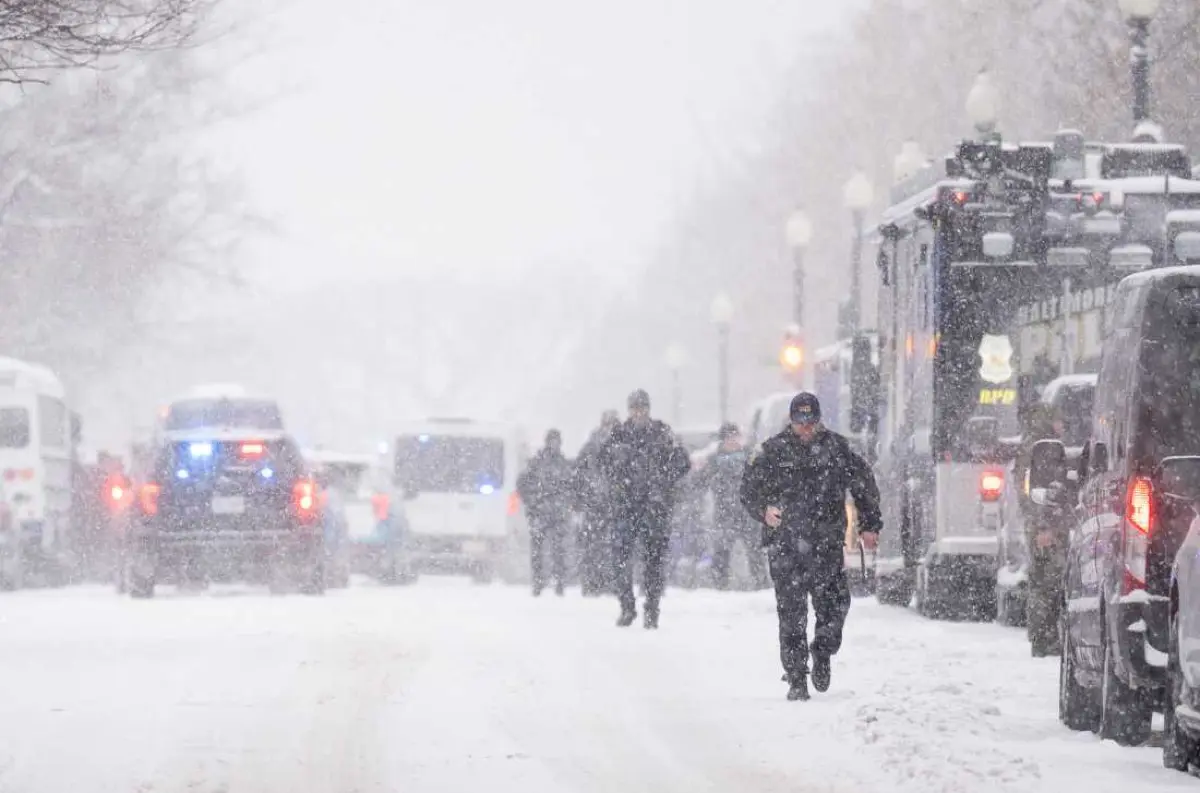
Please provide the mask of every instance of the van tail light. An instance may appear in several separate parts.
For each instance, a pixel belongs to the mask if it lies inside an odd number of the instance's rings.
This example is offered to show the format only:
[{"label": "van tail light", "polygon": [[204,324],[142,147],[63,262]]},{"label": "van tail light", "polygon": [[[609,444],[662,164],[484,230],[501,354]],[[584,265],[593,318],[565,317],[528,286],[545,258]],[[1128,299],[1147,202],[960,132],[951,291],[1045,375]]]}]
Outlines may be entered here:
[{"label": "van tail light", "polygon": [[1155,526],[1153,487],[1151,480],[1145,477],[1136,477],[1129,485],[1126,506],[1126,524],[1124,528],[1124,574],[1122,584],[1122,595],[1145,588],[1147,551],[1150,537],[1153,533]]},{"label": "van tail light", "polygon": [[1002,472],[996,471],[986,471],[981,476],[979,484],[979,493],[980,499],[984,502],[995,502],[999,500],[1003,492],[1004,484],[1004,476]]},{"label": "van tail light", "polygon": [[507,512],[509,516],[515,516],[519,514],[521,506],[521,502],[519,494],[515,491],[510,493],[507,506]]},{"label": "van tail light", "polygon": [[292,506],[297,518],[306,523],[313,521],[317,517],[319,504],[318,494],[315,482],[311,479],[299,479],[293,486]]},{"label": "van tail light", "polygon": [[138,492],[138,503],[143,514],[147,516],[154,516],[158,514],[159,506],[159,497],[161,492],[161,488],[157,483],[149,482],[143,484]]},{"label": "van tail light", "polygon": [[114,474],[108,477],[105,481],[102,492],[109,511],[115,513],[122,510],[132,502],[134,494],[129,482],[125,477],[118,474]]},{"label": "van tail light", "polygon": [[5,480],[10,482],[17,481],[32,481],[36,475],[34,469],[27,468],[25,469],[6,469],[3,474]]},{"label": "van tail light", "polygon": [[388,494],[378,493],[371,498],[374,517],[377,522],[382,522],[388,520],[390,504]]}]

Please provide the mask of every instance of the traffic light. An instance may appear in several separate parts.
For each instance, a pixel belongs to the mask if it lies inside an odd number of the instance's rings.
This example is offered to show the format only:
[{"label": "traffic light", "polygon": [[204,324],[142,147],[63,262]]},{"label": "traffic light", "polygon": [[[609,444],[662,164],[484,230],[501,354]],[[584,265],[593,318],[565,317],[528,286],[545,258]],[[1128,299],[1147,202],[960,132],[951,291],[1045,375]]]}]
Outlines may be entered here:
[{"label": "traffic light", "polygon": [[785,334],[780,353],[780,362],[784,370],[791,374],[797,374],[801,372],[804,364],[805,354],[803,342],[800,338],[798,330],[790,329]]}]

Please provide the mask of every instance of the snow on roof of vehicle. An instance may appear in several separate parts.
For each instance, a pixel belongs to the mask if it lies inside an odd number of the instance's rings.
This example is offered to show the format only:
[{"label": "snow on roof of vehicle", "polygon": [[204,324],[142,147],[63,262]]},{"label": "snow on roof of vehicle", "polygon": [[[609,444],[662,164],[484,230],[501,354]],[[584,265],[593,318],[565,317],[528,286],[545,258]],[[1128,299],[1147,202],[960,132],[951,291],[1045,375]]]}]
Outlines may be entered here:
[{"label": "snow on roof of vehicle", "polygon": [[496,437],[511,440],[522,440],[524,435],[523,427],[515,423],[490,420],[478,420],[462,417],[436,417],[428,419],[402,422],[396,432],[397,436],[430,434],[460,437]]},{"label": "snow on roof of vehicle", "polygon": [[1042,401],[1048,403],[1053,402],[1059,391],[1063,390],[1087,388],[1095,388],[1098,381],[1098,375],[1091,373],[1080,373],[1060,376],[1052,380],[1042,390]]},{"label": "snow on roof of vehicle", "polygon": [[170,442],[203,441],[274,441],[287,437],[287,432],[277,429],[209,427],[200,427],[163,431],[161,438]]},{"label": "snow on roof of vehicle", "polygon": [[1173,277],[1182,276],[1200,277],[1200,265],[1180,265],[1182,266],[1163,267],[1132,274],[1122,279],[1121,284],[1136,287],[1152,282],[1159,281]]},{"label": "snow on roof of vehicle", "polygon": [[31,387],[60,399],[65,398],[65,389],[61,381],[51,369],[43,365],[8,357],[0,357],[0,386],[17,387]]}]

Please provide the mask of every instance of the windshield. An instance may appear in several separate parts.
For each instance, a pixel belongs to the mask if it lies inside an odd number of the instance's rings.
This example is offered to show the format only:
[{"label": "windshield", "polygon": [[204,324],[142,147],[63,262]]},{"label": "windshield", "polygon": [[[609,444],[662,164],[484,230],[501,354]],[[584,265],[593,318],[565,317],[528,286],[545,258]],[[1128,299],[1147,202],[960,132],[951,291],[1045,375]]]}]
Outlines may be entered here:
[{"label": "windshield", "polygon": [[1172,316],[1170,311],[1153,321],[1164,331],[1144,342],[1141,369],[1143,376],[1143,399],[1140,409],[1136,456],[1143,461],[1156,462],[1170,456],[1200,453],[1200,292],[1177,290],[1175,295],[1184,297],[1172,307],[1185,314]]},{"label": "windshield", "polygon": [[316,466],[326,485],[346,495],[356,495],[362,487],[370,484],[369,479],[366,475],[368,467],[365,463],[323,463]]},{"label": "windshield", "polygon": [[494,489],[502,485],[505,473],[503,440],[493,438],[486,438],[430,435],[400,436],[396,441],[395,469],[398,485],[405,490],[418,492],[475,493],[487,488]]},{"label": "windshield", "polygon": [[1059,390],[1054,399],[1055,421],[1061,424],[1061,439],[1066,446],[1083,446],[1090,436],[1095,390],[1093,386],[1068,386]]},{"label": "windshield", "polygon": [[171,405],[164,424],[164,430],[172,431],[213,428],[223,428],[273,430],[283,430],[283,423],[278,407],[274,402],[263,400],[231,399],[197,399],[178,402]]},{"label": "windshield", "polygon": [[0,448],[14,449],[27,447],[30,442],[30,422],[29,411],[23,407],[0,407]]}]

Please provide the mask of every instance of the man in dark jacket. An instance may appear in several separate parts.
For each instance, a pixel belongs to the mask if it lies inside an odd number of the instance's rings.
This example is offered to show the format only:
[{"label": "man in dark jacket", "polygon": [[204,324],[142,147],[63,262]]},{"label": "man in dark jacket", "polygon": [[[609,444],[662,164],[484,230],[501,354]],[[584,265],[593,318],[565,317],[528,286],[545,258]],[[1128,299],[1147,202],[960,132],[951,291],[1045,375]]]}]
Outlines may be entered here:
[{"label": "man in dark jacket", "polygon": [[595,596],[605,592],[615,592],[614,584],[615,576],[613,562],[613,508],[610,490],[606,476],[600,465],[600,452],[620,422],[616,410],[603,413],[599,428],[592,433],[576,459],[574,488],[577,508],[583,513],[583,523],[580,541],[580,577],[583,596]]},{"label": "man in dark jacket", "polygon": [[874,549],[882,526],[878,487],[869,465],[851,447],[847,439],[821,426],[820,404],[815,395],[803,391],[790,402],[790,427],[766,441],[748,463],[741,486],[741,501],[748,511],[765,525],[764,540],[776,593],[781,658],[789,686],[788,700],[808,700],[809,646],[806,633],[808,600],[811,595],[816,623],[811,651],[813,685],[819,691],[827,691],[831,678],[831,657],[838,652],[851,598],[845,572],[843,550],[846,526],[846,493],[851,493],[857,510],[860,537],[867,549]]},{"label": "man in dark jacket", "polygon": [[562,453],[560,431],[553,429],[547,433],[544,447],[535,454],[518,480],[517,489],[525,505],[531,526],[531,572],[534,597],[539,596],[547,581],[546,555],[548,543],[556,594],[562,596],[564,592],[566,569],[564,540],[570,513],[572,477],[572,464]]},{"label": "man in dark jacket", "polygon": [[732,551],[738,540],[743,543],[748,560],[753,587],[760,588],[768,583],[761,543],[761,532],[754,521],[749,519],[740,503],[740,488],[748,457],[737,425],[727,422],[719,430],[720,447],[697,473],[697,480],[700,487],[712,493],[714,510],[713,519],[713,545],[712,552],[714,585],[721,590],[728,589]]},{"label": "man in dark jacket", "polygon": [[617,427],[601,451],[601,464],[611,487],[615,512],[615,560],[621,613],[617,624],[622,627],[630,626],[636,617],[636,606],[633,588],[633,572],[635,548],[639,542],[644,550],[644,588],[645,595],[644,624],[647,629],[658,628],[660,600],[665,586],[665,565],[670,533],[670,519],[676,483],[689,471],[690,462],[687,452],[676,440],[668,424],[650,418],[650,400],[646,391],[638,390],[628,400],[629,419]]}]

